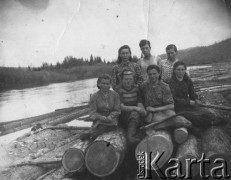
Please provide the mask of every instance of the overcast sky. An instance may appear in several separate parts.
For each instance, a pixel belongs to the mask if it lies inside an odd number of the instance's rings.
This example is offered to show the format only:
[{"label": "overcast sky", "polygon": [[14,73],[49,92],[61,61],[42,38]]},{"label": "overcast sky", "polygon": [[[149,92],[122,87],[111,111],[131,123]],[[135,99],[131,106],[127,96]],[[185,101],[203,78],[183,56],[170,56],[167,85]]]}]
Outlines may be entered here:
[{"label": "overcast sky", "polygon": [[39,66],[44,62],[55,64],[57,61],[62,62],[65,56],[71,55],[77,57],[89,58],[91,54],[98,56],[110,61],[117,58],[117,54],[119,47],[125,44],[129,45],[132,50],[132,54],[140,57],[141,53],[138,44],[141,39],[148,39],[151,41],[153,54],[160,54],[165,52],[165,48],[168,44],[173,43],[177,45],[178,49],[183,49],[191,47],[211,44],[231,37],[231,22],[223,0],[0,0],[0,66],[29,66],[27,65]]}]

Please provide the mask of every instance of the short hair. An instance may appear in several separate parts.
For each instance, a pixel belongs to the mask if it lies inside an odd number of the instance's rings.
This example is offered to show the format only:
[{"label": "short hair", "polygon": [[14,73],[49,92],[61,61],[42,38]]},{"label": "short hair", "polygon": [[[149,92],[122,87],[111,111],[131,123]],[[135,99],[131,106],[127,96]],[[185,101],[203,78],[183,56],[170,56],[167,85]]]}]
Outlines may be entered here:
[{"label": "short hair", "polygon": [[102,74],[98,77],[97,84],[98,89],[100,89],[99,84],[102,80],[103,79],[110,80],[111,83],[111,76],[107,74]]},{"label": "short hair", "polygon": [[155,65],[149,65],[147,68],[147,74],[148,72],[148,71],[154,69],[159,73],[160,73],[160,69],[159,66]]},{"label": "short hair", "polygon": [[[148,72],[149,71],[151,70],[154,69],[160,74],[160,69],[160,67],[156,65],[149,65],[147,68],[147,74]],[[160,75],[159,76],[159,81],[161,79],[161,75]]]},{"label": "short hair", "polygon": [[166,51],[171,50],[169,49],[174,49],[175,52],[177,52],[177,48],[176,45],[172,44],[170,44],[166,47]]},{"label": "short hair", "polygon": [[124,69],[126,70],[122,71],[121,75],[121,79],[123,79],[125,75],[133,75],[133,79],[134,77],[134,73],[132,71]]},{"label": "short hair", "polygon": [[151,46],[150,41],[146,40],[141,40],[139,44],[139,46],[140,48],[145,45],[148,44],[151,49]]},{"label": "short hair", "polygon": [[173,67],[173,71],[175,71],[175,70],[178,66],[183,65],[185,67],[185,71],[187,68],[186,64],[182,61],[178,61],[174,63]]},{"label": "short hair", "polygon": [[[176,76],[175,71],[178,66],[183,65],[185,67],[185,71],[187,68],[186,64],[182,61],[178,61],[174,63],[173,68],[172,78],[174,78],[175,80]],[[186,80],[190,79],[187,73],[185,73],[184,78]]]},{"label": "short hair", "polygon": [[129,46],[128,45],[124,45],[120,47],[118,51],[118,57],[117,62],[119,65],[122,61],[121,57],[120,59],[120,54],[123,49],[128,49],[130,53],[129,61],[131,62],[132,60],[131,54],[131,50]]}]

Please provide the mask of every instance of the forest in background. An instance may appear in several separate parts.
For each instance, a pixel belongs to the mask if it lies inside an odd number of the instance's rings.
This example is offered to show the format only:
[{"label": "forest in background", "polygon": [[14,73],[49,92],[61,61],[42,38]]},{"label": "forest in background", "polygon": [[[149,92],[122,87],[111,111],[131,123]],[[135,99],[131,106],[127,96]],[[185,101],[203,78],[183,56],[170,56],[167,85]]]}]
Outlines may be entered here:
[{"label": "forest in background", "polygon": [[[46,85],[53,83],[68,82],[85,79],[98,77],[102,73],[106,73],[111,74],[112,67],[116,60],[112,62],[107,62],[99,56],[94,57],[92,54],[89,59],[78,58],[70,56],[65,57],[62,63],[57,62],[55,65],[44,62],[40,67],[19,67],[15,68],[11,67],[0,67],[0,91],[14,89],[21,89],[25,88],[41,86]],[[211,64],[215,63],[226,62],[231,62],[231,38],[209,46],[206,46],[190,48],[178,51],[178,59],[184,61],[188,66],[195,65]],[[133,56],[133,61],[137,62],[138,58],[135,56]],[[160,55],[162,59],[166,58],[166,54]]]}]

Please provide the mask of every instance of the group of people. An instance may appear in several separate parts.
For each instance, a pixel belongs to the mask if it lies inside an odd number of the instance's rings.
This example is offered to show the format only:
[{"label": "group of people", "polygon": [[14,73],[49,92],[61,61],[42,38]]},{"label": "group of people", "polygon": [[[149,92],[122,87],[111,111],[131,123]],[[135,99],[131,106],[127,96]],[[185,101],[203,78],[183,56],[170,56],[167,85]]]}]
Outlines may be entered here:
[{"label": "group of people", "polygon": [[[90,112],[90,118],[93,122],[92,132],[82,135],[81,139],[94,139],[101,134],[120,127],[125,129],[127,133],[127,137],[129,144],[137,143],[141,140],[137,135],[137,130],[141,124],[159,121],[176,113],[186,112],[183,116],[187,119],[192,122],[193,126],[205,128],[209,126],[214,121],[214,117],[212,113],[206,109],[199,107],[200,102],[196,93],[195,94],[193,83],[186,71],[187,69],[185,63],[177,59],[177,47],[172,44],[168,45],[166,48],[167,59],[162,60],[158,57],[151,55],[151,43],[147,40],[141,40],[139,44],[143,57],[137,63],[132,62],[131,51],[130,47],[127,45],[120,47],[118,51],[118,60],[112,71],[112,76],[105,74],[100,75],[97,82],[97,86],[100,90],[92,95],[89,102]],[[110,90],[111,85],[113,90]]]},{"label": "group of people", "polygon": [[[92,95],[89,102],[90,112],[90,118],[93,122],[92,131],[81,136],[82,140],[90,139],[93,140],[102,134],[116,129],[119,127],[125,129],[127,134],[128,146],[129,146],[124,167],[125,170],[131,169],[135,170],[136,161],[134,157],[134,149],[143,137],[138,132],[139,127],[143,124],[156,122],[175,114],[178,113],[184,112],[184,117],[192,123],[192,126],[202,130],[212,124],[215,116],[211,112],[206,109],[199,107],[200,102],[196,93],[195,94],[193,83],[186,71],[187,69],[185,63],[177,59],[177,49],[175,45],[171,44],[166,47],[167,59],[163,60],[157,57],[151,55],[151,46],[149,40],[141,40],[139,44],[143,57],[136,63],[132,61],[130,46],[125,45],[119,48],[117,64],[113,68],[112,75],[104,74],[100,75],[97,81],[97,86],[99,91]],[[111,85],[113,90],[110,90]]]}]

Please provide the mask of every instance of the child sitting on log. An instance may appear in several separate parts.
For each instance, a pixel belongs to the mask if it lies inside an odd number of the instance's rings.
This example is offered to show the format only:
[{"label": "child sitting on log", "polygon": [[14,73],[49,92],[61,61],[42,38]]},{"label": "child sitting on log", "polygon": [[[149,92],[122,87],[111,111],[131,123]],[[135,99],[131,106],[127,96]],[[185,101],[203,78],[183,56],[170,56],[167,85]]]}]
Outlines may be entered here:
[{"label": "child sitting on log", "polygon": [[124,70],[121,75],[122,83],[118,89],[118,92],[120,96],[121,106],[121,114],[119,120],[119,126],[123,128],[123,129],[127,129],[127,134],[128,144],[132,144],[141,140],[137,136],[136,138],[137,129],[140,124],[141,116],[145,116],[146,112],[142,103],[141,95],[138,86],[134,84],[134,74],[133,72],[128,70]]}]

